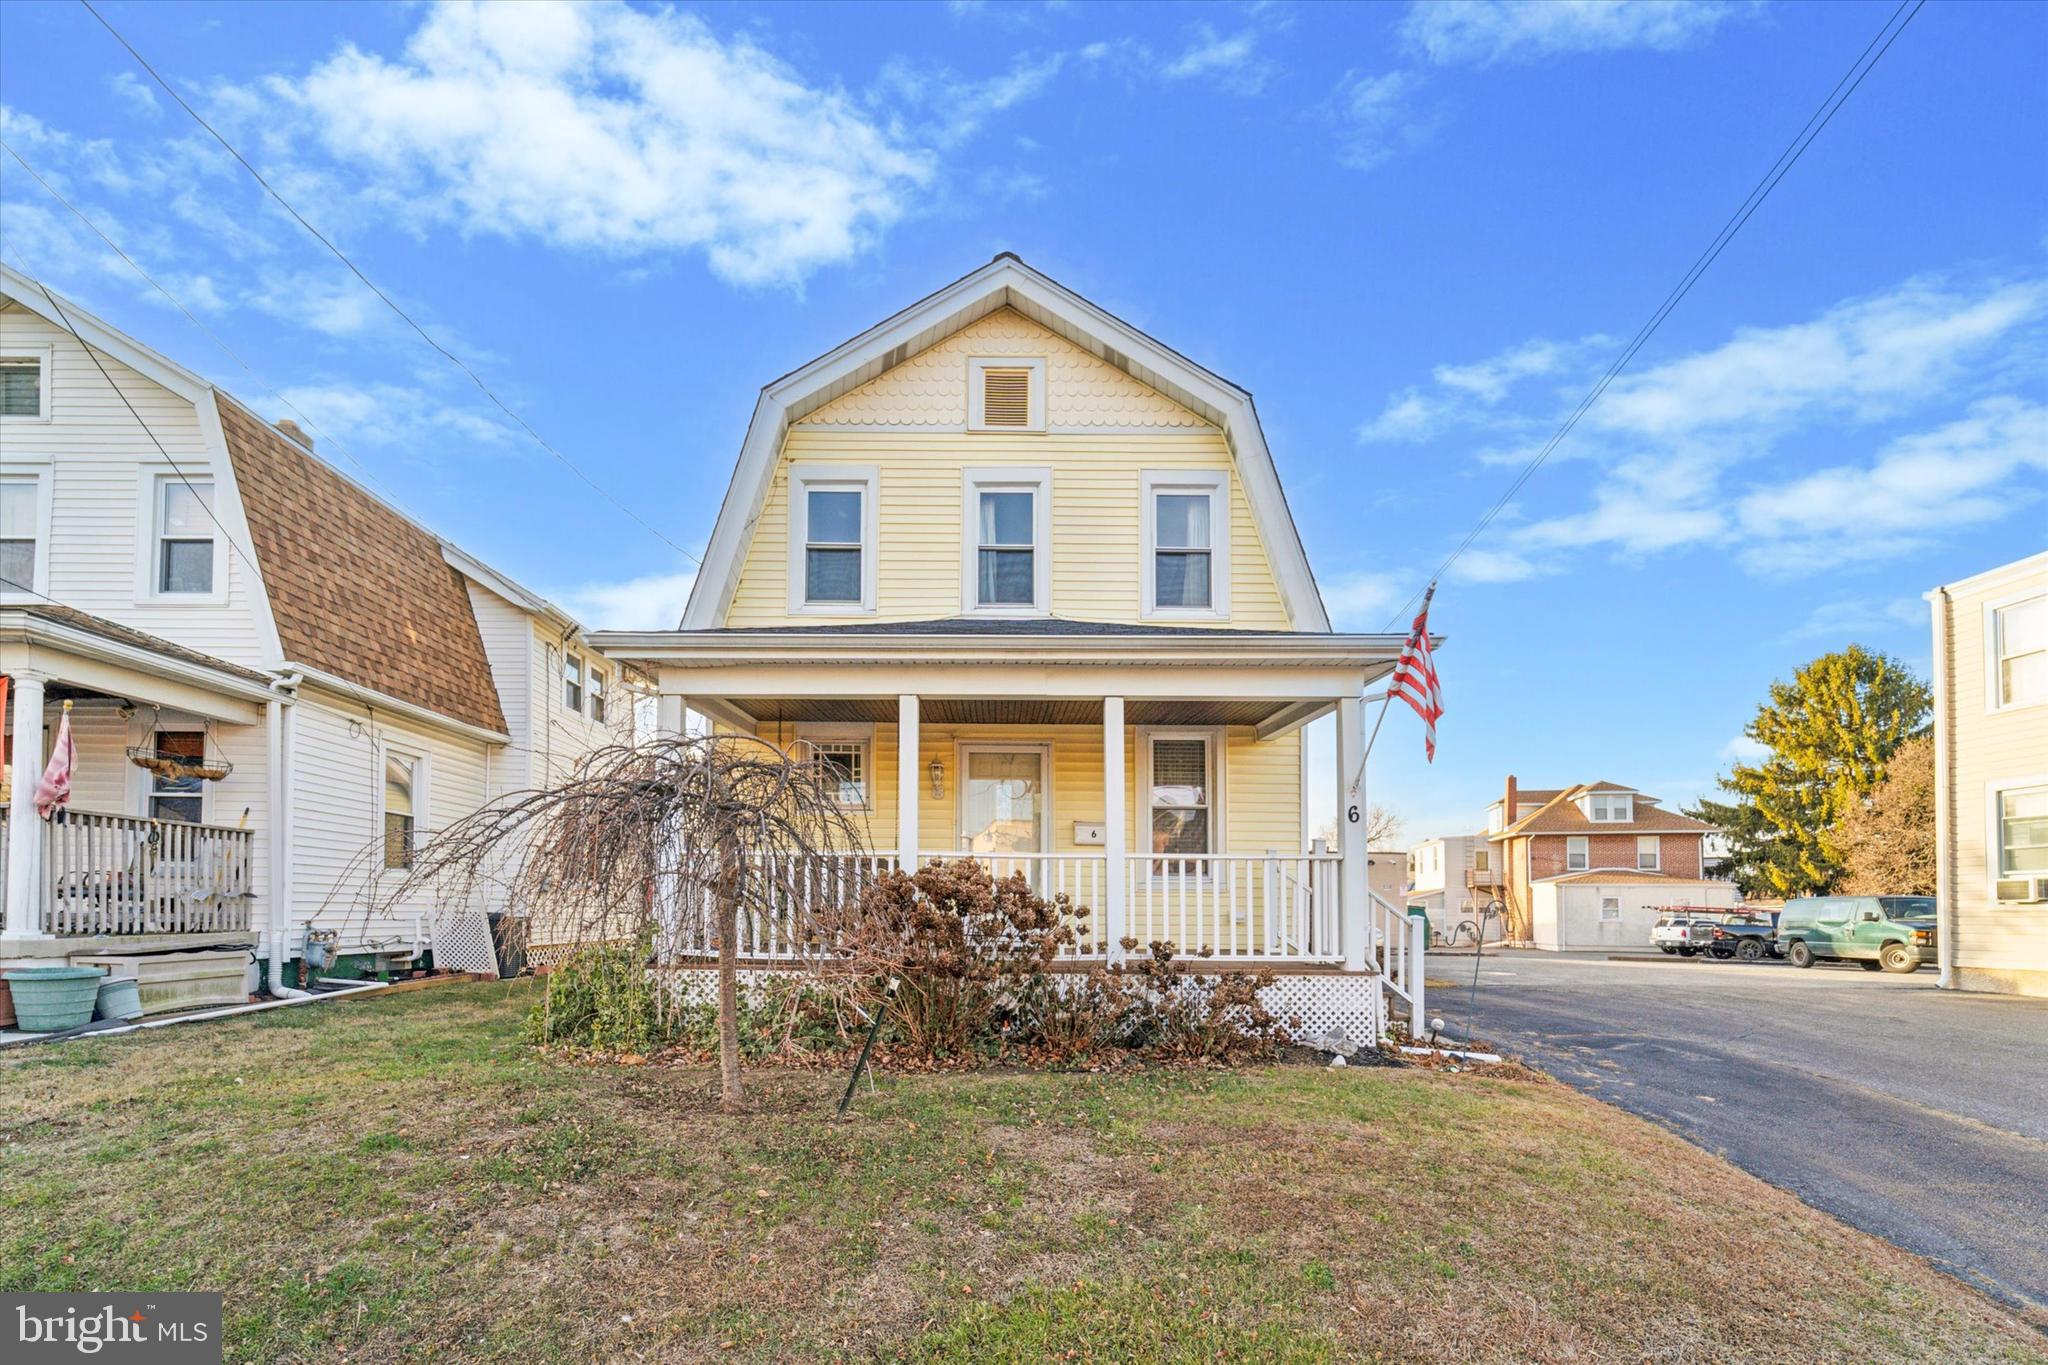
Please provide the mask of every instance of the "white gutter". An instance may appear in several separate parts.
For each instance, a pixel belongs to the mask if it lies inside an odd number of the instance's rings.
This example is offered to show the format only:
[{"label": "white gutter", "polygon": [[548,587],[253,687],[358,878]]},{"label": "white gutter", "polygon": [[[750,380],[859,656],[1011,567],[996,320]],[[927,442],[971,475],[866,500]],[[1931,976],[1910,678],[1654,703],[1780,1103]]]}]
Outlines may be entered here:
[{"label": "white gutter", "polygon": [[0,611],[0,635],[17,638],[30,645],[41,644],[102,662],[130,668],[248,701],[265,702],[269,695],[265,683],[173,656],[116,641],[70,624],[22,610]]},{"label": "white gutter", "polygon": [[1170,666],[1205,663],[1248,666],[1281,664],[1342,665],[1385,663],[1397,658],[1406,634],[1349,635],[1181,633],[1100,635],[814,632],[765,630],[741,632],[589,632],[587,642],[611,657],[643,662],[707,665],[731,663],[837,663],[892,660],[969,664],[1023,662],[1044,665],[1148,664]]},{"label": "white gutter", "polygon": [[294,661],[288,661],[278,667],[277,672],[295,674],[341,697],[461,734],[488,744],[507,745],[512,741],[508,734],[459,720],[428,708],[344,679],[315,667]]},{"label": "white gutter", "polygon": [[1953,688],[1950,655],[1952,631],[1952,602],[1948,589],[1942,586],[1926,595],[1932,606],[1933,654],[1935,809],[1938,987],[1957,989],[1956,962],[1958,915],[1955,886],[1954,847],[1950,835],[1954,809],[1949,753],[1952,740],[1949,721]]},{"label": "white gutter", "polygon": [[293,699],[284,695],[297,687],[300,677],[295,674],[273,680],[273,695],[266,705],[269,813],[269,923],[267,936],[268,988],[271,995],[280,999],[306,998],[310,993],[285,986],[286,940],[290,930],[293,889],[289,767],[293,753],[296,709]]}]

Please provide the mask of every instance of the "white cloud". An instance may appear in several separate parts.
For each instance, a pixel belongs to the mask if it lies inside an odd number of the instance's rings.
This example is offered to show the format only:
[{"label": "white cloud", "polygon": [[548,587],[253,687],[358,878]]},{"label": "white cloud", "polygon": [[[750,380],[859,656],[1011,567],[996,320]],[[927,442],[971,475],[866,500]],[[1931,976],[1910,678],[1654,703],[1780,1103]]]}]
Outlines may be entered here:
[{"label": "white cloud", "polygon": [[1771,754],[1769,747],[1745,734],[1738,734],[1723,745],[1719,756],[1725,760],[1746,764],[1758,763]]},{"label": "white cloud", "polygon": [[1535,338],[1487,359],[1465,365],[1438,365],[1431,373],[1438,384],[1467,394],[1488,405],[1499,403],[1515,385],[1529,378],[1555,375],[1569,368],[1578,368],[1589,350],[1611,344],[1606,336],[1594,335],[1572,343]]},{"label": "white cloud", "polygon": [[1333,115],[1338,128],[1338,160],[1353,169],[1368,170],[1425,144],[1435,131],[1435,116],[1417,110],[1415,102],[1425,80],[1413,72],[1397,71],[1372,76],[1350,71],[1340,82],[1332,98]]},{"label": "white cloud", "polygon": [[2048,476],[2048,406],[2008,396],[1981,400],[1962,418],[1933,430],[1905,436],[1891,442],[1870,465],[1839,465],[1749,492],[1737,506],[1742,527],[1756,542],[1745,556],[1746,562],[1763,570],[1797,571],[1839,562],[1894,557],[1928,544],[1932,532],[1995,520],[2041,500],[2045,485],[2007,487],[2017,475]]},{"label": "white cloud", "polygon": [[1703,39],[1728,20],[1754,11],[1756,6],[1707,0],[1544,0],[1543,4],[1516,0],[1464,0],[1456,5],[1417,0],[1400,25],[1400,36],[1412,52],[1437,65],[1515,62],[1566,54],[1641,49],[1673,51]]},{"label": "white cloud", "polygon": [[1464,581],[1485,584],[1517,582],[1538,576],[1545,571],[1528,557],[1511,549],[1490,548],[1483,544],[1476,544],[1464,552],[1453,564],[1449,572],[1451,577]]},{"label": "white cloud", "polygon": [[1389,573],[1354,572],[1340,576],[1320,585],[1322,598],[1336,628],[1343,630],[1378,631],[1384,626],[1386,616],[1402,603],[1415,586]]},{"label": "white cloud", "polygon": [[588,582],[550,595],[584,625],[594,629],[623,630],[665,630],[677,627],[695,577],[694,570],[679,573],[646,575],[618,582]]},{"label": "white cloud", "polygon": [[108,82],[109,90],[115,98],[136,113],[153,118],[161,113],[161,107],[154,87],[146,83],[133,72],[124,70],[116,73]]},{"label": "white cloud", "polygon": [[1205,79],[1237,93],[1258,93],[1274,73],[1274,66],[1261,56],[1258,49],[1260,35],[1250,28],[1225,36],[1204,22],[1195,26],[1193,42],[1179,54],[1165,61],[1159,72],[1169,80]]},{"label": "white cloud", "polygon": [[1845,644],[1864,636],[1895,636],[1904,631],[1926,632],[1930,610],[1925,602],[1911,596],[1887,600],[1842,600],[1822,604],[1811,611],[1805,621],[1787,633],[1787,639],[1827,638]]},{"label": "white cloud", "polygon": [[422,389],[387,383],[294,386],[281,389],[281,397],[305,414],[319,430],[349,448],[368,446],[406,446],[423,455],[436,452],[461,453],[458,445],[497,446],[513,440],[514,433],[499,421],[475,411],[451,406]]},{"label": "white cloud", "polygon": [[918,139],[947,148],[974,136],[988,119],[1037,97],[1051,85],[1069,59],[1063,52],[1040,57],[1019,56],[1005,74],[977,80],[960,77],[948,70],[921,68],[899,60],[888,65],[878,79],[871,100],[890,102],[914,112]]},{"label": "white cloud", "polygon": [[384,304],[355,278],[338,272],[266,273],[259,285],[248,293],[246,302],[266,313],[308,327],[331,336],[355,335],[374,324],[381,324],[392,316]]},{"label": "white cloud", "polygon": [[469,232],[534,236],[557,245],[623,251],[702,250],[718,275],[742,284],[787,283],[858,253],[905,211],[910,196],[933,175],[930,156],[874,122],[842,91],[812,84],[745,38],[723,39],[701,20],[680,11],[538,3],[513,6],[454,4],[431,9],[396,61],[348,46],[297,80],[269,80],[260,92],[271,105],[296,111],[329,153],[365,175],[362,193],[420,220],[450,222]]},{"label": "white cloud", "polygon": [[1434,435],[1443,425],[1446,413],[1444,405],[1411,388],[1389,398],[1380,415],[1358,427],[1357,436],[1361,442],[1389,442],[1422,440]]}]

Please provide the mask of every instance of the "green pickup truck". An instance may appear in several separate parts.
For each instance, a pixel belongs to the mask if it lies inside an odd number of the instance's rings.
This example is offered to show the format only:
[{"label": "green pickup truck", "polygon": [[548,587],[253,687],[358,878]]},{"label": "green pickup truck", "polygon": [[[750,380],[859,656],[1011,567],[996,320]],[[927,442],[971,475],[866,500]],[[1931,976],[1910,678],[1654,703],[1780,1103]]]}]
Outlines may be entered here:
[{"label": "green pickup truck", "polygon": [[1796,899],[1786,903],[1779,917],[1776,934],[1784,956],[1795,967],[1808,968],[1818,961],[1856,961],[1866,970],[1912,973],[1923,963],[1936,960],[1936,901],[1930,896],[1833,896]]}]

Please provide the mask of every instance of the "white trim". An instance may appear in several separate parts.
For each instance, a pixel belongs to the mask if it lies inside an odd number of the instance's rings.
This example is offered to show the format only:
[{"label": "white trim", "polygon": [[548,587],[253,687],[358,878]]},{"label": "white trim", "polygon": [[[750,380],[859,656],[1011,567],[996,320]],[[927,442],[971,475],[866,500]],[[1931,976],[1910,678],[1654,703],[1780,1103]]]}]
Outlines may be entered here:
[{"label": "white trim", "polygon": [[[968,419],[966,428],[969,433],[1040,434],[1045,432],[1046,360],[1042,357],[975,356],[967,358]],[[991,368],[1029,370],[1027,401],[1027,421],[1024,427],[1003,426],[991,427],[985,421],[985,390],[984,371]]]},{"label": "white trim", "polygon": [[74,327],[79,340],[195,404],[212,393],[212,386],[201,377],[91,315],[70,299],[6,264],[0,262],[0,299],[12,299],[70,336]]},{"label": "white trim", "polygon": [[1946,583],[1928,591],[1922,597],[1931,602],[1944,592],[1951,594],[1971,594],[1997,588],[2009,581],[2017,581],[2048,570],[2048,551],[2043,551],[2005,565],[1998,566],[1967,578]]},{"label": "white trim", "polygon": [[467,722],[360,684],[348,681],[326,671],[304,663],[287,661],[276,670],[283,675],[300,674],[303,683],[311,684],[330,695],[333,700],[364,709],[366,716],[371,709],[388,710],[415,720],[494,745],[507,745],[511,743],[510,735]]},{"label": "white trim", "polygon": [[1058,827],[1054,817],[1054,746],[1051,742],[1023,743],[981,739],[955,741],[954,801],[952,846],[955,851],[965,852],[967,840],[964,828],[964,806],[967,778],[967,756],[972,752],[1017,753],[1033,753],[1041,758],[1042,800],[1038,838],[1039,852],[1050,853],[1055,851],[1051,846],[1054,832]]},{"label": "white trim", "polygon": [[[1637,834],[1636,839],[1636,865],[1638,871],[1661,872],[1661,836],[1653,834]],[[1646,841],[1650,844],[1649,851],[1653,860],[1647,866],[1643,862]],[[1703,876],[1703,862],[1701,868]]]},{"label": "white trim", "polygon": [[1160,739],[1201,739],[1207,742],[1209,777],[1208,808],[1210,815],[1208,856],[1220,855],[1228,851],[1226,806],[1227,726],[1138,726],[1135,735],[1137,745],[1135,809],[1139,847],[1129,854],[1141,878],[1151,879],[1151,862],[1157,856],[1152,849],[1153,741]]},{"label": "white trim", "polygon": [[873,812],[876,800],[875,725],[869,722],[796,722],[795,740],[816,744],[858,744],[861,748],[861,784],[863,799],[858,805],[839,803],[841,809]]},{"label": "white trim", "polygon": [[0,468],[0,481],[30,483],[35,485],[34,563],[29,590],[13,589],[0,585],[0,602],[30,602],[43,600],[49,592],[49,569],[52,556],[52,504],[53,464],[47,456],[22,456],[10,450]]},{"label": "white trim", "polygon": [[[876,609],[876,563],[879,553],[878,519],[879,469],[871,465],[802,464],[789,467],[788,565],[787,603],[790,614],[840,616],[873,614]],[[861,584],[859,602],[810,602],[806,600],[805,554],[808,537],[808,494],[815,489],[831,491],[859,491],[862,497]]]},{"label": "white trim", "polygon": [[[963,470],[962,575],[962,615],[1001,617],[1047,616],[1050,612],[1049,594],[1053,487],[1050,467],[970,467]],[[984,492],[1020,492],[1029,492],[1033,498],[1033,602],[1026,604],[982,604],[978,602],[979,522],[979,495]]]},{"label": "white trim", "polygon": [[1988,715],[2032,709],[2048,705],[2048,694],[2033,702],[2006,702],[2001,699],[1999,665],[2002,659],[1997,613],[2037,598],[2048,602],[2048,584],[2037,583],[2031,586],[1985,602],[1982,606],[1982,622],[1985,682],[1985,710]]},{"label": "white trim", "polygon": [[[1984,846],[1987,880],[1985,884],[1988,909],[1996,910],[2003,906],[2013,909],[2048,909],[2039,905],[2023,906],[2019,903],[1998,901],[1996,882],[2003,879],[2001,866],[2003,849],[2001,826],[2000,797],[2008,792],[2048,786],[2048,771],[2029,775],[1988,780],[1985,784],[1986,824],[1984,828]],[[2020,875],[2038,877],[2048,874],[2033,873]]]},{"label": "white trim", "polygon": [[[1141,473],[1142,560],[1141,565],[1141,618],[1168,620],[1220,620],[1229,617],[1230,597],[1231,487],[1228,472],[1212,470],[1145,469]],[[1210,605],[1200,608],[1159,605],[1156,599],[1156,499],[1161,493],[1204,494],[1210,499]]]},{"label": "white trim", "polygon": [[749,534],[774,484],[783,438],[790,422],[1002,306],[1013,308],[1187,407],[1224,432],[1294,631],[1326,632],[1331,629],[1248,392],[1172,351],[1006,253],[765,387],[758,400],[685,612],[684,630],[714,627],[725,619],[738,584]]},{"label": "white trim", "polygon": [[36,415],[0,413],[0,422],[8,425],[47,424],[52,420],[53,361],[54,347],[50,345],[30,345],[19,347],[10,347],[0,350],[0,362],[34,361],[38,369],[38,389],[39,411]]},{"label": "white trim", "polygon": [[[193,605],[216,606],[227,602],[230,595],[231,553],[223,504],[228,500],[211,462],[189,466],[158,461],[138,463],[138,492],[141,498],[137,525],[139,534],[137,600],[155,605]],[[163,516],[166,491],[173,487],[196,487],[204,485],[211,496],[206,527],[212,550],[211,588],[203,592],[177,592],[162,590],[160,553],[163,537]]]},{"label": "white trim", "polygon": [[[1582,835],[1567,835],[1565,857],[1567,873],[1590,871],[1590,836]],[[1583,860],[1585,865],[1575,868],[1571,865],[1575,849],[1574,845],[1578,846],[1577,851]]]},{"label": "white trim", "polygon": [[414,862],[430,832],[429,819],[431,792],[431,753],[425,746],[393,745],[389,739],[380,737],[375,746],[376,766],[374,770],[374,828],[376,877],[381,880],[395,875],[401,878],[410,875],[411,867],[395,868],[385,863],[386,767],[391,760],[398,759],[411,765],[413,822],[411,850]]},{"label": "white trim", "polygon": [[582,625],[556,604],[528,590],[447,540],[441,539],[439,543],[443,561],[489,591],[529,614],[543,617],[581,637]]}]

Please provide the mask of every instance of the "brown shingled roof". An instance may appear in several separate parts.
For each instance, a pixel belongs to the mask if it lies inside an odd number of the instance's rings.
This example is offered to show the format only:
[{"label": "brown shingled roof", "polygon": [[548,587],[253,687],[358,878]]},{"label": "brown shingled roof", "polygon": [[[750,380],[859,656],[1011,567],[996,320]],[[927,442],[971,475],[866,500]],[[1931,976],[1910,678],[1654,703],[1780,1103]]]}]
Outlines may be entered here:
[{"label": "brown shingled roof", "polygon": [[439,540],[383,504],[223,393],[217,406],[285,657],[353,683],[498,733],[506,727],[478,627],[461,575],[444,561]]},{"label": "brown shingled roof", "polygon": [[1634,807],[1635,819],[1627,822],[1593,822],[1577,806],[1577,799],[1591,791],[1634,791],[1614,784],[1583,784],[1559,792],[1536,811],[1511,824],[1494,838],[1541,834],[1712,833],[1715,827],[1707,823],[1664,809],[1639,792],[1635,794]]}]

